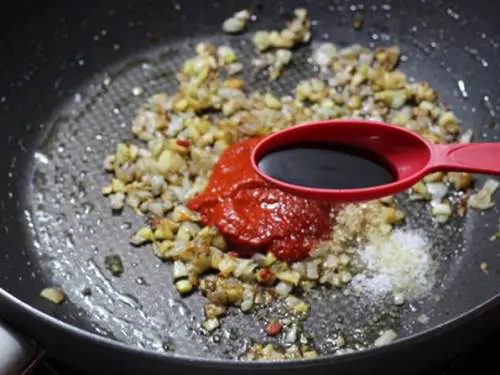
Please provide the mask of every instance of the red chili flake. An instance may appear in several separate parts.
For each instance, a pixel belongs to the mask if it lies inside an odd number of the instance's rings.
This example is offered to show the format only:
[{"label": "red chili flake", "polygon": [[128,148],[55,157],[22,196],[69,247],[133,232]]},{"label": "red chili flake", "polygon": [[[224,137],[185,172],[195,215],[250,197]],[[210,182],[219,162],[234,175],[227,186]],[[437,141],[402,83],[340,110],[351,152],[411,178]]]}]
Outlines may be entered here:
[{"label": "red chili flake", "polygon": [[229,251],[228,250],[227,255],[234,257],[238,257],[239,254],[237,252],[233,251]]},{"label": "red chili flake", "polygon": [[264,328],[264,330],[268,336],[274,336],[278,335],[281,331],[282,327],[280,323],[278,322],[270,322],[272,323],[268,323]]},{"label": "red chili flake", "polygon": [[269,280],[269,279],[272,275],[272,273],[270,269],[268,268],[263,268],[259,270],[259,275],[262,280],[263,281],[265,282]]},{"label": "red chili flake", "polygon": [[189,140],[177,139],[176,142],[177,145],[183,147],[188,147],[192,144],[191,143]]},{"label": "red chili flake", "polygon": [[257,279],[261,284],[270,285],[274,284],[276,280],[276,276],[272,270],[266,267],[265,267],[258,270]]}]

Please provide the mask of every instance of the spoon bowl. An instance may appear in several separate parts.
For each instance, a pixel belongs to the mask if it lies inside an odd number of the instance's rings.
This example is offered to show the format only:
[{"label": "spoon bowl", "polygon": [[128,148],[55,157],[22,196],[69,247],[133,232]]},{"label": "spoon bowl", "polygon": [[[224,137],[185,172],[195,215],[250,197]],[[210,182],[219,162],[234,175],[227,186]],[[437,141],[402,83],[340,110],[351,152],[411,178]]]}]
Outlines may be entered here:
[{"label": "spoon bowl", "polygon": [[[258,143],[252,154],[252,166],[260,176],[273,186],[296,195],[311,199],[340,202],[370,201],[397,193],[409,188],[428,174],[437,171],[457,171],[500,174],[500,143],[444,144],[434,144],[427,141],[415,132],[405,128],[380,122],[360,120],[328,120],[298,125],[272,134]],[[363,188],[341,189],[321,188],[292,184],[270,176],[259,169],[259,163],[268,153],[301,143],[313,143],[316,142],[341,144],[367,150],[377,155],[392,173],[395,181],[385,184]]]}]

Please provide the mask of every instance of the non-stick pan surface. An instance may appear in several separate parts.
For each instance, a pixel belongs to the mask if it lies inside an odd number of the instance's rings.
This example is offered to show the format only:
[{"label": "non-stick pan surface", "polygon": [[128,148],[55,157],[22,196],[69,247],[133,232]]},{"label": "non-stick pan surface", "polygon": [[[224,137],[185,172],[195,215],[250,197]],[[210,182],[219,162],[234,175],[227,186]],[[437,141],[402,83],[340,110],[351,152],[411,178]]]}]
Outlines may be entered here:
[{"label": "non-stick pan surface", "polygon": [[[247,78],[252,89],[289,92],[299,80],[313,75],[307,60],[315,44],[327,40],[342,45],[360,43],[369,46],[398,44],[406,57],[400,68],[417,80],[427,80],[459,116],[463,127],[476,129],[476,140],[498,140],[497,117],[500,89],[496,74],[500,67],[500,30],[494,16],[500,8],[493,0],[471,5],[466,1],[432,1],[362,2],[330,1],[252,3],[243,1],[222,2],[106,1],[96,3],[38,2],[24,8],[3,32],[0,48],[0,125],[3,133],[0,142],[2,183],[0,187],[0,237],[1,243],[0,288],[43,312],[80,329],[162,355],[149,363],[169,363],[168,358],[234,361],[253,341],[270,341],[261,330],[263,318],[273,310],[248,316],[233,310],[213,337],[200,334],[204,299],[197,294],[180,299],[171,282],[171,266],[156,259],[149,249],[130,247],[127,239],[142,222],[129,211],[114,216],[99,191],[108,179],[102,169],[102,160],[118,141],[131,139],[130,122],[134,112],[150,93],[176,91],[175,73],[184,59],[191,55],[198,40],[231,44],[248,62],[253,54],[249,38],[254,30],[280,27],[296,6],[306,6],[313,21],[313,46],[302,47],[294,55],[293,63],[278,82],[270,84],[264,79]],[[314,307],[305,328],[316,336],[315,345],[324,354],[333,353],[332,339],[340,329],[350,339],[365,340],[358,333],[375,317],[380,319],[372,328],[374,336],[379,328],[391,327],[404,336],[414,335],[453,320],[495,296],[498,292],[500,263],[496,243],[488,240],[497,230],[498,214],[494,209],[483,214],[472,210],[465,217],[444,225],[432,224],[426,205],[406,204],[410,227],[425,229],[434,241],[434,254],[439,261],[439,281],[431,297],[402,308],[349,298],[330,289],[311,292]],[[68,347],[78,342],[101,346],[103,357],[117,361],[107,351],[111,345],[61,326],[48,338],[45,317],[29,320],[30,313],[4,296],[1,312],[5,319],[51,348],[51,355],[64,354],[69,361],[77,360]],[[250,5],[258,16],[246,35],[235,37],[221,34],[220,23],[234,12]],[[56,307],[38,296],[45,285],[57,285],[67,294],[67,302]],[[120,253],[126,270],[121,278],[112,277],[104,268],[104,256]],[[351,25],[356,13],[364,14],[364,29],[356,32]],[[427,325],[415,324],[416,317],[424,313],[431,319]],[[145,357],[129,350],[127,359]],[[145,92],[137,96],[131,93],[136,86]],[[481,262],[488,262],[488,273],[480,269]],[[124,348],[114,346],[115,353]],[[388,354],[389,347],[379,352]]]}]

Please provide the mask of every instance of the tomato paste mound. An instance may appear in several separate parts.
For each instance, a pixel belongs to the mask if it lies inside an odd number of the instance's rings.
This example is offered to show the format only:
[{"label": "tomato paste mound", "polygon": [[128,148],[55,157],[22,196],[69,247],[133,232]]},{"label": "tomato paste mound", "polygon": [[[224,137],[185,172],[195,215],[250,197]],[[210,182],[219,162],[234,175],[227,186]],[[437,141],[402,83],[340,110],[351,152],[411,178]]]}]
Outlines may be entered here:
[{"label": "tomato paste mound", "polygon": [[330,203],[308,200],[282,191],[271,186],[254,171],[251,164],[251,152],[261,138],[253,138],[234,144],[226,149],[215,166],[207,188],[188,203],[188,208],[200,212],[203,225],[215,225],[233,246],[233,250],[241,253],[270,251],[280,259],[288,261],[295,261],[305,258],[311,249],[320,241],[328,238],[331,228],[331,213],[333,208]]}]

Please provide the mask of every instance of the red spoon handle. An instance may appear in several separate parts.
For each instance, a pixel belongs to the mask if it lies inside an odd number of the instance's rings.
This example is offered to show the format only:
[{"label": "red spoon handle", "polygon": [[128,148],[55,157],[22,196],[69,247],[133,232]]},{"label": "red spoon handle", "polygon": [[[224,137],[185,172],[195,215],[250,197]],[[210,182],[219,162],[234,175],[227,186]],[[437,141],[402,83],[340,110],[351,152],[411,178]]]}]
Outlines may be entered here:
[{"label": "red spoon handle", "polygon": [[434,170],[471,172],[476,173],[500,175],[500,142],[496,143],[481,143],[461,144],[439,145],[433,145],[433,157],[429,167]]}]

